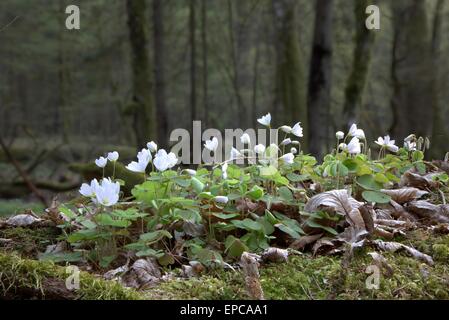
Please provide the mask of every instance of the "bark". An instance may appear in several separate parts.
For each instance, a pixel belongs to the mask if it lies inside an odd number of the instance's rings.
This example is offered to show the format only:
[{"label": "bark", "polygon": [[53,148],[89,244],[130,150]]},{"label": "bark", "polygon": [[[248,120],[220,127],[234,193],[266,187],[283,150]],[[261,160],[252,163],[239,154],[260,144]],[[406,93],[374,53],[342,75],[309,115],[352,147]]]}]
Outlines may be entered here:
[{"label": "bark", "polygon": [[308,89],[308,118],[309,128],[315,128],[309,132],[309,151],[320,159],[327,149],[329,134],[329,114],[331,98],[330,96],[332,72],[332,31],[333,9],[333,0],[317,0],[315,10],[315,26]]},{"label": "bark", "polygon": [[449,150],[447,139],[449,137],[449,133],[444,121],[444,116],[439,97],[440,87],[440,72],[439,74],[440,66],[440,50],[443,16],[442,14],[445,8],[445,0],[438,0],[435,9],[433,21],[432,40],[432,49],[433,71],[435,75],[433,89],[434,90],[433,97],[433,120],[431,154],[434,159],[442,159]]},{"label": "bark", "polygon": [[273,4],[276,22],[277,32],[277,86],[276,95],[278,96],[277,100],[280,105],[280,109],[284,111],[284,123],[292,125],[300,120],[304,131],[304,135],[302,149],[307,149],[308,125],[306,85],[305,73],[303,67],[302,56],[299,45],[299,37],[297,25],[297,19],[295,1],[289,0],[274,0]]},{"label": "bark", "polygon": [[431,39],[428,24],[425,1],[419,0],[411,1],[394,1],[393,6],[393,20],[395,39],[393,54],[392,73],[395,81],[392,105],[394,112],[394,117],[391,131],[395,139],[400,141],[410,133],[414,133],[421,136],[429,136],[431,132],[432,114],[433,77],[431,55]]},{"label": "bark", "polygon": [[209,124],[209,120],[208,91],[208,56],[207,33],[207,27],[208,29],[207,20],[207,0],[202,0],[201,5],[201,32],[202,52],[203,80],[202,78],[203,84],[203,102],[204,120],[207,127]]},{"label": "bark", "polygon": [[358,122],[358,111],[361,108],[363,92],[366,84],[371,57],[372,48],[374,44],[375,36],[375,31],[367,29],[365,25],[366,17],[366,8],[370,5],[371,1],[367,0],[360,0],[355,2],[354,10],[356,22],[356,27],[355,46],[353,54],[353,60],[352,69],[346,85],[345,93],[344,116],[344,120],[348,126]]},{"label": "bark", "polygon": [[196,4],[196,0],[190,0],[189,9],[189,25],[190,47],[190,99],[191,117],[192,123],[194,120],[198,120],[197,102],[196,100],[197,96],[196,91],[196,77],[197,73],[196,62]]},{"label": "bark", "polygon": [[139,146],[144,146],[149,139],[156,136],[158,123],[154,106],[153,85],[152,81],[150,61],[147,48],[148,38],[147,36],[148,24],[146,13],[146,0],[127,0],[127,9],[129,33],[130,39],[132,56],[131,60],[132,68],[132,89],[133,101],[130,107],[130,114],[132,115],[134,128],[137,142]]},{"label": "bark", "polygon": [[156,111],[158,123],[157,141],[162,148],[167,147],[168,135],[168,122],[165,92],[165,74],[164,70],[165,64],[164,31],[163,15],[164,5],[162,0],[153,0],[153,33],[154,37],[153,39],[154,43],[155,87],[155,95]]}]

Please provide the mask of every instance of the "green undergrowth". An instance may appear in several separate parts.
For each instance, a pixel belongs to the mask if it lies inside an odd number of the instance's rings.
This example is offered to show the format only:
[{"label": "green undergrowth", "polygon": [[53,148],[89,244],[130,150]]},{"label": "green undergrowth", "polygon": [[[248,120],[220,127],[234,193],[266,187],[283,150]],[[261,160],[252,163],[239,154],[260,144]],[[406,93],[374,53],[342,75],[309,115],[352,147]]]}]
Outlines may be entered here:
[{"label": "green undergrowth", "polygon": [[40,203],[30,203],[24,202],[20,200],[1,200],[0,198],[0,217],[6,217],[11,215],[18,214],[28,209],[30,209],[34,211],[34,212],[38,214],[44,210],[44,206]]},{"label": "green undergrowth", "polygon": [[[0,253],[0,297],[6,297],[13,298],[16,294],[19,298],[23,298],[21,292],[31,292],[35,291],[40,292],[39,296],[44,299],[46,290],[44,284],[46,279],[54,279],[59,282],[63,286],[67,277],[66,271],[64,267],[57,266],[51,262],[46,262],[24,259],[14,254],[6,254]],[[129,300],[142,299],[142,295],[133,290],[125,288],[116,282],[102,280],[86,272],[81,271],[80,276],[80,289],[74,291],[74,299],[99,300]]]},{"label": "green undergrowth", "polygon": [[[308,254],[290,256],[288,264],[268,264],[260,268],[261,283],[266,299],[449,299],[449,235],[435,235],[417,229],[399,241],[412,246],[433,257],[436,265],[430,266],[403,253],[382,253],[394,273],[389,276],[384,268],[380,268],[380,289],[367,289],[366,280],[373,273],[366,273],[367,267],[373,264],[373,259],[366,253],[374,250],[368,247],[356,252],[348,267],[342,269],[341,262],[342,258],[338,256],[323,256],[313,257]],[[126,289],[115,282],[101,280],[85,272],[81,273],[81,288],[76,294],[76,299],[244,299],[248,299],[243,276],[240,271],[224,270],[212,270],[199,278],[170,280],[148,290],[139,292]],[[45,278],[66,279],[65,269],[50,262],[42,262],[20,258],[14,253],[0,253],[0,295],[5,294],[5,290],[14,290],[25,287],[39,288]],[[31,238],[30,234],[38,231],[18,228],[6,230],[10,236],[14,229],[16,234],[22,233],[23,240]],[[43,234],[34,234],[35,239],[45,238]],[[5,237],[5,230],[3,230],[0,237]],[[4,283],[9,283],[6,289]],[[19,248],[14,249],[20,252]]]}]

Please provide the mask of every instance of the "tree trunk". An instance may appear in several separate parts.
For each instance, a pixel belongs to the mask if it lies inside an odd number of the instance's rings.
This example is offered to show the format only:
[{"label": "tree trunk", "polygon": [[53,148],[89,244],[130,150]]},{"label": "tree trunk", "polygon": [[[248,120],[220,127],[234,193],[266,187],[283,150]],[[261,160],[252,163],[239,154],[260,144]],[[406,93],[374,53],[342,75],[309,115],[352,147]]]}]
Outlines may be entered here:
[{"label": "tree trunk", "polygon": [[433,76],[431,54],[431,41],[426,10],[426,2],[419,0],[411,1],[394,1],[393,8],[393,20],[395,36],[393,63],[394,70],[392,72],[395,78],[394,93],[392,104],[394,115],[392,131],[394,138],[399,141],[411,133],[423,136],[429,136],[431,132],[432,114]]},{"label": "tree trunk", "polygon": [[155,82],[155,94],[156,110],[158,125],[157,140],[160,146],[164,149],[167,145],[168,137],[168,121],[166,105],[165,88],[165,71],[164,73],[165,59],[164,37],[163,8],[164,5],[162,0],[153,0],[153,20],[154,48]]},{"label": "tree trunk", "polygon": [[202,0],[201,5],[201,22],[202,20],[201,27],[202,55],[203,75],[203,104],[204,120],[207,127],[209,124],[208,88],[208,56],[207,33],[207,0]]},{"label": "tree trunk", "polygon": [[273,5],[276,22],[275,23],[277,31],[277,84],[276,95],[278,96],[277,100],[281,107],[276,110],[284,110],[284,123],[292,125],[300,120],[304,131],[304,136],[302,146],[302,150],[307,150],[308,124],[306,83],[305,74],[303,67],[302,57],[299,46],[299,36],[296,23],[297,19],[295,1],[289,0],[273,0]]},{"label": "tree trunk", "polygon": [[440,52],[442,27],[443,19],[442,15],[445,3],[444,0],[438,0],[435,10],[433,21],[432,40],[432,55],[434,79],[433,91],[434,89],[433,98],[433,118],[431,154],[434,159],[442,159],[449,150],[447,139],[449,137],[449,133],[447,127],[444,122],[444,116],[439,97],[441,79],[439,70],[440,62]]},{"label": "tree trunk", "polygon": [[196,0],[190,0],[189,11],[189,24],[190,46],[191,51],[190,54],[190,86],[191,84],[190,98],[191,118],[192,122],[199,119],[198,118],[196,96],[196,72],[197,74],[196,65],[196,11],[195,4]]},{"label": "tree trunk", "polygon": [[371,59],[371,53],[375,38],[375,31],[367,29],[365,25],[366,15],[365,10],[371,2],[368,0],[358,0],[355,4],[355,9],[356,29],[355,46],[353,54],[353,63],[351,72],[348,79],[345,91],[344,120],[348,126],[358,122],[358,111],[361,106],[363,93],[367,79],[369,67]]},{"label": "tree trunk", "polygon": [[136,134],[136,139],[139,146],[144,146],[149,139],[156,137],[157,131],[157,127],[156,114],[154,106],[154,101],[151,74],[151,69],[147,46],[148,41],[146,32],[149,28],[146,12],[146,0],[127,0],[127,9],[129,33],[132,53],[132,87],[133,101],[130,112],[133,118],[134,129]]},{"label": "tree trunk", "polygon": [[320,159],[327,148],[329,135],[329,119],[331,82],[332,72],[332,31],[333,9],[333,0],[316,0],[315,24],[312,54],[308,88],[308,110],[309,128],[311,128],[308,135],[309,151]]}]

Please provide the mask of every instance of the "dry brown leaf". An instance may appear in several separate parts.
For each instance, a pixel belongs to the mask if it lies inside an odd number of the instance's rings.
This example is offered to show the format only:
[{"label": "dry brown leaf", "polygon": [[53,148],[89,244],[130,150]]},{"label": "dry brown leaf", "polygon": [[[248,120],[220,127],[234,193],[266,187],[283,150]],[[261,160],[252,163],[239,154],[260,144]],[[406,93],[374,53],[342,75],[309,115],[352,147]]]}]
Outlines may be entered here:
[{"label": "dry brown leaf", "polygon": [[162,275],[161,271],[157,262],[155,259],[148,258],[146,259],[140,259],[135,262],[132,266],[130,272],[123,277],[123,281],[126,286],[138,288],[151,286],[155,285],[160,282]]},{"label": "dry brown leaf", "polygon": [[330,239],[331,238],[321,238],[316,242],[312,248],[313,255],[315,256],[319,250],[323,250],[325,249],[329,251],[330,250],[334,249],[335,245]]},{"label": "dry brown leaf", "polygon": [[252,254],[247,252],[243,252],[240,262],[244,273],[247,292],[250,298],[258,300],[264,300],[264,294],[260,283],[259,266],[258,259]]},{"label": "dry brown leaf", "polygon": [[399,184],[402,187],[415,187],[420,189],[435,188],[438,186],[438,182],[435,181],[434,182],[432,178],[438,173],[433,173],[427,174],[423,176],[413,172],[409,170],[402,175],[401,180]]},{"label": "dry brown leaf", "polygon": [[417,188],[411,187],[403,187],[405,188],[397,189],[382,189],[381,192],[386,194],[390,196],[393,200],[400,204],[403,204],[420,198],[429,193],[426,191],[424,191]]},{"label": "dry brown leaf", "polygon": [[293,242],[289,247],[292,249],[296,250],[300,250],[302,249],[309,244],[313,243],[319,239],[323,236],[323,233],[319,233],[321,234],[311,235],[301,236],[301,237]]},{"label": "dry brown leaf", "polygon": [[403,206],[397,203],[393,200],[389,202],[390,203],[393,209],[392,215],[397,219],[399,219],[401,218],[408,221],[414,222],[418,219],[411,214],[405,210]]},{"label": "dry brown leaf", "polygon": [[421,252],[416,249],[406,245],[396,242],[387,242],[380,240],[374,240],[373,243],[380,249],[386,251],[395,252],[399,250],[404,250],[408,252],[411,256],[418,260],[420,260],[430,265],[434,264],[433,258],[428,255]]},{"label": "dry brown leaf", "polygon": [[40,219],[28,214],[18,214],[20,215],[13,216],[6,220],[6,224],[11,226],[18,227],[30,226],[37,223],[42,221],[42,219]]},{"label": "dry brown leaf", "polygon": [[266,249],[265,249],[263,253],[261,255],[261,259],[265,262],[274,262],[279,263],[288,262],[288,257],[289,253],[286,249],[282,249],[271,247]]},{"label": "dry brown leaf", "polygon": [[358,228],[353,226],[349,226],[343,231],[345,232],[340,233],[337,238],[338,239],[347,243],[351,246],[351,250],[355,248],[362,247],[364,244],[366,237],[370,234],[363,228]]},{"label": "dry brown leaf", "polygon": [[379,253],[377,252],[368,252],[368,256],[369,254],[373,259],[374,263],[381,269],[385,270],[385,275],[388,277],[392,276],[394,272],[392,268],[388,263],[387,259]]},{"label": "dry brown leaf", "polygon": [[428,219],[435,222],[444,223],[449,223],[449,217],[445,216],[447,207],[444,205],[435,205],[425,200],[419,200],[411,202],[406,206],[407,210],[416,215],[420,218]]},{"label": "dry brown leaf", "polygon": [[335,190],[324,192],[313,197],[308,201],[304,209],[307,212],[314,212],[322,210],[329,212],[334,212],[341,215],[345,216],[350,224],[356,226],[365,228],[365,224],[358,208],[364,204],[356,200],[352,197],[348,195],[348,191],[345,189],[340,190]]}]

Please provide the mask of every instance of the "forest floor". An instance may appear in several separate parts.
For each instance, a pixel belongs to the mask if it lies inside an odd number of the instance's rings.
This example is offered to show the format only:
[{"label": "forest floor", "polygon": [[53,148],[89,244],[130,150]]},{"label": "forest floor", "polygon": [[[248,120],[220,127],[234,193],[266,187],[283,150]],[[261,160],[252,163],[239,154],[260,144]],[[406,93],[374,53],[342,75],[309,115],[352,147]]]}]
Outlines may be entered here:
[{"label": "forest floor", "polygon": [[[435,264],[431,265],[409,256],[404,252],[384,253],[385,260],[380,267],[380,280],[378,289],[367,287],[371,273],[367,273],[367,268],[373,264],[373,258],[367,253],[373,250],[368,246],[356,251],[348,264],[342,256],[313,256],[308,253],[298,253],[290,255],[287,263],[268,263],[260,266],[260,282],[266,299],[449,299],[449,236],[445,231],[418,229],[394,240],[412,247],[433,258]],[[249,299],[242,270],[210,270],[197,277],[187,279],[182,277],[180,269],[166,269],[160,282],[149,288],[134,289],[126,288],[114,280],[105,280],[99,271],[81,271],[80,290],[70,291],[65,288],[66,271],[65,264],[38,260],[39,254],[45,251],[46,247],[57,242],[59,230],[53,226],[27,227],[7,227],[3,225],[0,230],[0,299],[176,299]]]}]

